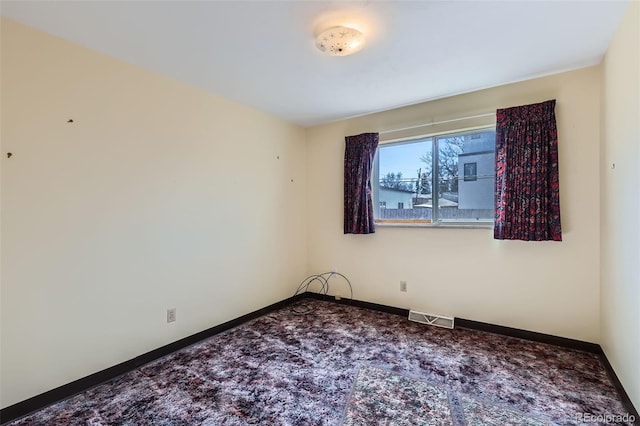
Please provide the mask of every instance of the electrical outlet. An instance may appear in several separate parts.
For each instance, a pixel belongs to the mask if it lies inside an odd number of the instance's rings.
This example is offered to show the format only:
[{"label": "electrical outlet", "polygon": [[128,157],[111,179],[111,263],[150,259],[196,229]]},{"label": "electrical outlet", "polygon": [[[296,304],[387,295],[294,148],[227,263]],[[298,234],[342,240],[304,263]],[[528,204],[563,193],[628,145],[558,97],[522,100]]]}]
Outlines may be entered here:
[{"label": "electrical outlet", "polygon": [[405,281],[400,281],[400,291],[403,292],[407,292],[407,282]]},{"label": "electrical outlet", "polygon": [[336,293],[334,296],[335,300],[339,300],[337,301],[341,300],[341,295],[340,293]]},{"label": "electrical outlet", "polygon": [[171,308],[167,310],[167,323],[173,322],[176,321],[176,308]]}]

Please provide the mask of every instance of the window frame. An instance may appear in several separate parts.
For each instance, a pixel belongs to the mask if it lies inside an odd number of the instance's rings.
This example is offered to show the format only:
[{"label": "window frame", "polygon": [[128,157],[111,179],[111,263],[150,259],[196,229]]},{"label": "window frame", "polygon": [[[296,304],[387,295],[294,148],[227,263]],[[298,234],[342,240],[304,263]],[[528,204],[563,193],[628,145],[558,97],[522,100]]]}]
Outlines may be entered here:
[{"label": "window frame", "polygon": [[[415,135],[380,142],[376,150],[372,175],[372,194],[374,202],[374,221],[376,226],[389,227],[452,228],[472,228],[493,229],[495,218],[480,220],[442,220],[439,216],[438,197],[432,197],[432,219],[380,219],[380,161],[379,153],[381,148],[392,145],[401,145],[415,143],[420,140],[431,139],[432,164],[439,164],[439,139],[468,135],[484,131],[495,131],[495,124],[475,127]],[[432,171],[431,187],[433,192],[434,188],[438,188],[439,182],[439,174]],[[495,176],[495,158],[494,160],[494,178]],[[458,176],[459,181],[465,176]]]}]

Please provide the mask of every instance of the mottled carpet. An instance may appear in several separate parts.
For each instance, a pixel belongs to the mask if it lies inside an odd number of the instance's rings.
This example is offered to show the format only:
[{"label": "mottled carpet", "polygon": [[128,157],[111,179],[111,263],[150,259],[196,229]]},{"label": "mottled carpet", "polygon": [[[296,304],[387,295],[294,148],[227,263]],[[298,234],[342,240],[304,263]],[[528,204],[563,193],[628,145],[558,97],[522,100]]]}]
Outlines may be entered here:
[{"label": "mottled carpet", "polygon": [[624,415],[625,410],[598,357],[593,354],[461,328],[453,330],[425,326],[394,315],[314,300],[304,300],[311,309],[307,315],[298,315],[289,307],[276,311],[153,362],[108,382],[16,421],[12,425],[373,425],[503,425],[582,424],[585,414],[592,420],[602,416]]}]

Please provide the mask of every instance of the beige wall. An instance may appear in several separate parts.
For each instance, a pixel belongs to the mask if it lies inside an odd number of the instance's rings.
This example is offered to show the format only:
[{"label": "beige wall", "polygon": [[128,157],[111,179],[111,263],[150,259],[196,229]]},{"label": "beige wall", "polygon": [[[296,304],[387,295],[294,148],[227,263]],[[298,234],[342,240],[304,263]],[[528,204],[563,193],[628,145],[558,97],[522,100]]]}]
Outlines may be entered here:
[{"label": "beige wall", "polygon": [[[304,129],[261,113],[3,19],[2,24],[2,144],[1,403],[4,407],[290,296],[306,270],[306,186]],[[177,307],[177,321],[167,325],[165,315],[167,307]]]},{"label": "beige wall", "polygon": [[640,2],[633,1],[610,45],[603,62],[602,135],[601,185],[602,189],[601,216],[601,291],[602,345],[606,355],[636,407],[640,408],[640,374],[638,367],[640,351],[640,227],[638,223],[640,213]]},{"label": "beige wall", "polygon": [[[581,70],[458,96],[311,128],[307,131],[309,228],[308,235],[309,272],[323,272],[335,267],[351,279],[356,299],[497,324],[593,342],[599,342],[599,97],[600,71],[597,66]],[[427,229],[379,227],[374,235],[342,235],[342,220],[344,136],[365,132],[390,130],[413,125],[487,113],[499,108],[543,101],[557,98],[556,110],[558,121],[563,242],[493,241],[491,229]],[[448,124],[450,128],[483,124],[476,120]],[[408,293],[399,292],[400,280],[408,281]]]}]

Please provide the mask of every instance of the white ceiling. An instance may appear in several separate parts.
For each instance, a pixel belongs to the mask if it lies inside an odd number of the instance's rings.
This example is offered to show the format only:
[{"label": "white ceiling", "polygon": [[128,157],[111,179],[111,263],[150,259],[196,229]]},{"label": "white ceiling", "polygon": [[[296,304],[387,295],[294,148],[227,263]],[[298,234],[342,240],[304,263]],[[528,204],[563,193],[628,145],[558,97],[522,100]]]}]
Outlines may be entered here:
[{"label": "white ceiling", "polygon": [[[201,88],[301,125],[308,126],[596,64],[600,61],[629,4],[629,0],[563,1],[559,0],[497,1],[240,1],[2,1],[0,7],[2,15],[125,61]],[[365,33],[368,43],[362,51],[350,57],[329,57],[315,49],[314,34],[336,24],[349,24]]]}]

